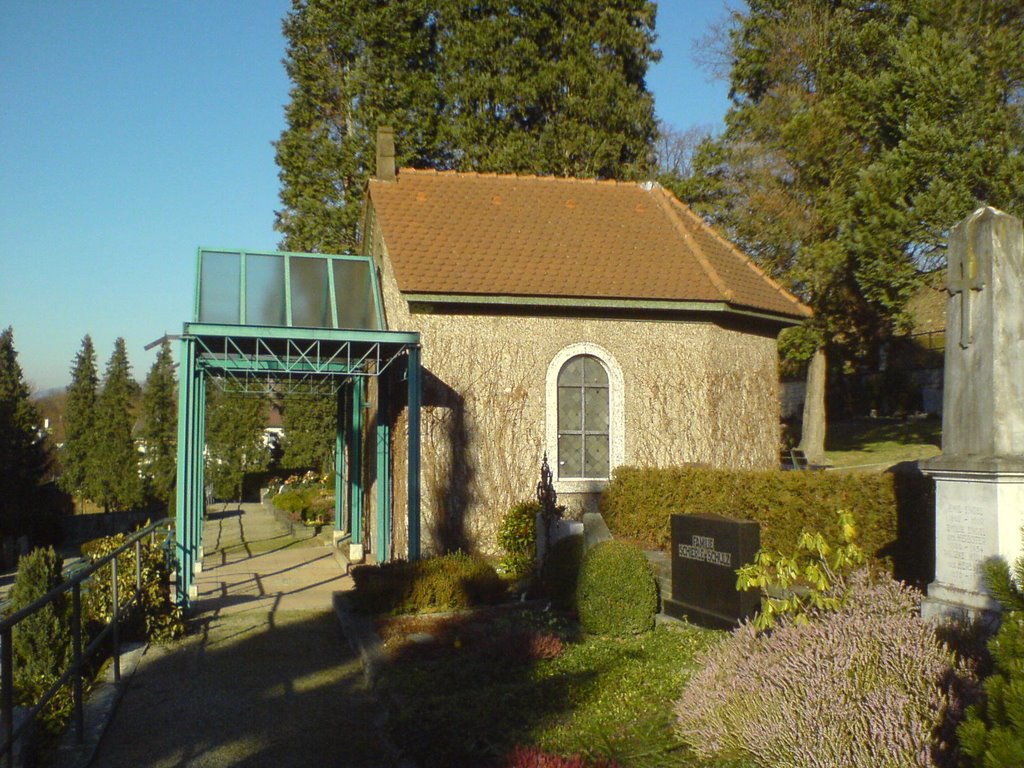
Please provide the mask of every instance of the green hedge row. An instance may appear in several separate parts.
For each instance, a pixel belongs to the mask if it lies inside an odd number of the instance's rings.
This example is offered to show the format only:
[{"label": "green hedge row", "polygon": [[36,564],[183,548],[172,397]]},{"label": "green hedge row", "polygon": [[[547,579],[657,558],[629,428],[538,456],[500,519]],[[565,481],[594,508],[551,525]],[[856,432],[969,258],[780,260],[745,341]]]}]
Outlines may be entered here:
[{"label": "green hedge row", "polygon": [[671,546],[670,518],[672,514],[712,514],[760,522],[762,546],[787,552],[793,550],[802,530],[822,531],[830,540],[840,541],[837,511],[848,510],[855,516],[859,544],[868,556],[893,562],[898,575],[918,581],[929,581],[931,565],[926,554],[934,546],[930,481],[916,472],[890,473],[840,473],[834,472],[725,470],[696,467],[653,468],[619,467],[601,496],[601,511],[611,531],[617,536],[634,540],[647,548],[666,550]]}]

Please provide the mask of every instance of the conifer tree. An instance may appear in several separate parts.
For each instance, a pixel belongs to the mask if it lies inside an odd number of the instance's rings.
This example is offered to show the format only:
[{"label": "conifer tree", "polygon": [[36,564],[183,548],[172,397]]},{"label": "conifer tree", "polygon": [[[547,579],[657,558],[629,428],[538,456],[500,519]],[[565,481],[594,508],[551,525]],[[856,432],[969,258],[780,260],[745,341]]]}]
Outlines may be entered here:
[{"label": "conifer tree", "polygon": [[756,260],[810,303],[817,314],[787,349],[807,359],[824,343],[834,364],[871,362],[880,344],[908,326],[904,308],[922,273],[944,265],[946,230],[983,203],[1020,215],[1024,210],[1024,115],[1019,104],[1024,80],[1024,6],[1010,0],[901,0],[868,4],[846,0],[749,0],[746,10],[736,13],[728,41],[732,101],[722,136],[704,143],[694,157],[694,174],[674,187],[679,195],[716,224]]},{"label": "conifer tree", "polygon": [[9,533],[19,533],[26,528],[39,487],[47,469],[48,457],[40,431],[39,415],[30,399],[29,389],[24,381],[14,344],[13,329],[9,327],[0,333],[0,530]]},{"label": "conifer tree", "polygon": [[123,338],[118,338],[105,370],[102,389],[97,400],[96,437],[94,474],[95,478],[95,501],[107,511],[131,509],[142,504],[144,499],[142,482],[139,472],[139,456],[133,437],[133,401],[138,389],[137,383],[133,380]]},{"label": "conifer tree", "polygon": [[989,591],[1002,607],[1001,623],[998,632],[987,642],[994,668],[990,676],[984,680],[984,695],[981,701],[968,708],[965,719],[957,730],[963,752],[972,760],[970,764],[987,768],[1011,768],[1024,765],[1024,590],[1024,555],[1016,560],[1012,570],[1005,560],[995,559],[985,562],[984,571]]},{"label": "conifer tree", "polygon": [[547,174],[605,178],[643,178],[651,167],[655,124],[652,97],[645,84],[646,68],[660,56],[654,47],[655,4],[649,0],[586,0],[468,3],[457,0],[411,0],[392,4],[357,0],[296,0],[282,27],[288,41],[286,67],[293,86],[286,112],[287,127],[276,145],[282,189],[276,228],[284,234],[283,248],[334,253],[355,246],[364,185],[374,161],[376,128],[388,124],[396,129],[397,165],[427,168]]},{"label": "conifer tree", "polygon": [[206,458],[206,478],[219,498],[241,501],[245,473],[265,470],[269,463],[269,453],[263,441],[267,408],[265,400],[259,396],[242,392],[228,382],[211,382],[207,389]]},{"label": "conifer tree", "polygon": [[282,417],[284,432],[282,465],[295,469],[311,468],[323,473],[329,472],[333,466],[333,460],[336,437],[337,419],[337,404],[336,395],[319,391],[311,387],[306,391],[291,392],[282,398]]},{"label": "conifer tree", "polygon": [[142,392],[142,411],[143,419],[142,434],[146,446],[144,471],[151,495],[165,504],[170,501],[176,481],[177,435],[177,400],[174,367],[170,342],[165,338],[145,381]]},{"label": "conifer tree", "polygon": [[67,389],[67,399],[64,417],[65,440],[60,453],[61,469],[59,485],[67,493],[78,496],[84,507],[84,498],[93,496],[94,488],[92,484],[96,439],[96,408],[98,381],[95,349],[90,336],[85,334],[81,347],[75,358],[71,373],[71,382]]}]

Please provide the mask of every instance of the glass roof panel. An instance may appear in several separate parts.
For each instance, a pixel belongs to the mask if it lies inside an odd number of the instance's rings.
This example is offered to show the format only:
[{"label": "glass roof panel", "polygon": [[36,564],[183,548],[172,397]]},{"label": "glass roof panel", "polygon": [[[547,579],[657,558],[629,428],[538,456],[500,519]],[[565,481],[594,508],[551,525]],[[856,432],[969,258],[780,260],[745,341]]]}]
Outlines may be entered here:
[{"label": "glass roof panel", "polygon": [[289,260],[292,326],[307,327],[333,327],[330,302],[330,292],[325,259],[291,257]]},{"label": "glass roof panel", "polygon": [[370,266],[368,262],[334,260],[333,267],[338,323],[340,328],[363,329],[379,329],[374,287],[370,273]]},{"label": "glass roof panel", "polygon": [[246,311],[245,316],[246,324],[270,326],[286,326],[286,309],[283,259],[271,255],[255,254],[247,254],[246,259]]},{"label": "glass roof panel", "polygon": [[203,322],[236,324],[240,322],[239,306],[240,286],[240,264],[237,254],[207,251],[202,253],[200,269],[200,283],[204,288],[199,295],[199,320]]},{"label": "glass roof panel", "polygon": [[255,252],[200,249],[197,282],[196,321],[201,323],[277,327],[297,327],[356,330],[383,330],[379,290],[370,258],[362,256]]}]

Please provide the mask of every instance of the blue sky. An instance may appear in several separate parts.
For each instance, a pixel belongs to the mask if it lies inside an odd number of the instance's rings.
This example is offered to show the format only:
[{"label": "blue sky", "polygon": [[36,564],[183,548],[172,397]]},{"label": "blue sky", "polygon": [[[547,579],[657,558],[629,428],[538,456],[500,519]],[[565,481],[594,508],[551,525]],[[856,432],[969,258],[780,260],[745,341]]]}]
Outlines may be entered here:
[{"label": "blue sky", "polygon": [[[156,354],[142,348],[166,332],[177,333],[190,314],[197,246],[275,250],[280,237],[273,229],[279,187],[272,143],[282,132],[289,84],[281,63],[285,45],[279,25],[290,6],[289,0],[180,0],[173,2],[154,0],[4,0],[0,5],[0,329],[12,324],[23,372],[34,392],[64,386],[84,334],[93,336],[101,373],[117,336],[124,336],[136,379],[143,379]],[[727,11],[720,0],[660,0],[657,27],[663,60],[648,73],[659,117],[680,129],[695,125],[719,126],[728,105],[726,83],[712,82],[692,61],[693,43]]]}]

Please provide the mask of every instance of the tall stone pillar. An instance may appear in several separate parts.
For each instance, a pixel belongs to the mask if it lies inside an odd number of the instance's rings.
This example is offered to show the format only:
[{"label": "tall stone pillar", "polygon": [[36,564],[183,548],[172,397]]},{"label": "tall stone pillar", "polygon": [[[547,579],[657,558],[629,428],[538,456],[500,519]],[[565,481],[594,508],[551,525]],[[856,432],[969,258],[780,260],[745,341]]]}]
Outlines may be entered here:
[{"label": "tall stone pillar", "polygon": [[1024,233],[1020,219],[988,207],[979,209],[955,226],[950,234],[943,412],[942,455],[922,463],[922,470],[936,481],[936,574],[921,612],[928,617],[965,613],[975,616],[999,607],[987,594],[982,573],[983,562],[998,555],[1013,563],[1021,553],[1021,529],[1024,524]]}]

